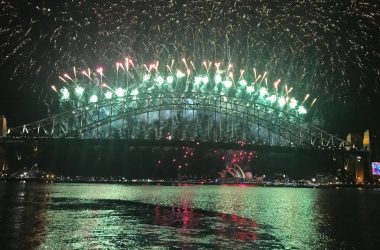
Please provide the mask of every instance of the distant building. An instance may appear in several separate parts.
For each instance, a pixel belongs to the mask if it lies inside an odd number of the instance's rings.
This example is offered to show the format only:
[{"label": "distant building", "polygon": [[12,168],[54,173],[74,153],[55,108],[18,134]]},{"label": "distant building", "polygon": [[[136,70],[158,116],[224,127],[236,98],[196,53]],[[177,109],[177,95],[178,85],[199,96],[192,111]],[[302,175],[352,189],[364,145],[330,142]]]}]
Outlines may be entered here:
[{"label": "distant building", "polygon": [[354,145],[354,147],[358,149],[362,149],[363,147],[364,138],[363,137],[361,134],[353,133],[349,133],[347,136],[346,141]]},{"label": "distant building", "polygon": [[372,133],[370,133],[370,149],[371,147],[370,154],[371,164],[371,168],[373,179],[373,181],[377,181],[377,183],[380,183],[380,129],[378,126],[377,128],[372,130],[371,129]]},{"label": "distant building", "polygon": [[372,180],[379,178],[378,171],[373,169],[373,162],[376,165],[380,165],[375,163],[380,162],[380,128],[376,126],[376,128],[367,129],[364,133],[363,142],[363,149],[369,152],[368,157],[369,155],[370,172],[369,170],[370,174]]},{"label": "distant building", "polygon": [[380,128],[378,127],[370,130],[369,135],[369,144],[370,158],[373,163],[375,161],[380,162]]},{"label": "distant building", "polygon": [[337,180],[337,178],[331,174],[329,173],[320,173],[318,174],[317,174],[315,179],[316,179],[317,182],[322,184],[335,183]]},{"label": "distant building", "polygon": [[6,157],[6,153],[4,147],[0,146],[0,173],[3,172],[5,172],[8,168]]},{"label": "distant building", "polygon": [[359,150],[363,150],[368,152],[368,156],[362,159],[362,157],[358,156],[352,159],[349,164],[345,168],[350,171],[352,176],[355,176],[356,183],[365,183],[366,180],[373,180],[377,179],[377,176],[372,169],[372,162],[380,162],[380,128],[372,128],[366,130],[362,135],[358,134],[351,133],[347,135],[347,141],[353,144],[355,148]]},{"label": "distant building", "polygon": [[242,179],[249,180],[253,178],[252,173],[253,172],[244,172],[242,168],[237,164],[235,164],[231,167],[225,167],[227,168],[217,173],[222,178],[226,178],[231,177],[239,179]]},{"label": "distant building", "polygon": [[1,129],[0,132],[0,136],[6,136],[7,132],[7,124],[6,117],[3,115],[1,115],[0,118],[1,127],[0,128]]},{"label": "distant building", "polygon": [[364,133],[363,140],[363,149],[369,151],[370,149],[370,133],[368,128]]}]

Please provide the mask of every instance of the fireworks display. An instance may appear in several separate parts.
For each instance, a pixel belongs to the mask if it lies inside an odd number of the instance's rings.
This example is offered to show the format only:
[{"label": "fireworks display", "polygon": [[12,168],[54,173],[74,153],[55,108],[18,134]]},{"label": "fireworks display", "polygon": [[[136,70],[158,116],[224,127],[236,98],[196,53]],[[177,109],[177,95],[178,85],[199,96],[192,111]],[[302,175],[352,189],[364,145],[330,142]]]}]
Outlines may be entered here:
[{"label": "fireworks display", "polygon": [[[224,1],[199,0],[191,1],[173,1],[169,0],[155,1],[114,0],[106,1],[12,1],[6,0],[0,2],[0,15],[1,65],[13,66],[12,76],[29,75],[29,85],[36,89],[47,89],[59,79],[55,77],[69,71],[74,65],[81,68],[96,68],[100,65],[112,65],[116,61],[127,56],[138,62],[149,62],[163,61],[170,65],[170,61],[181,62],[184,57],[188,62],[193,61],[194,65],[202,65],[204,60],[219,62],[224,66],[234,65],[234,79],[240,75],[239,69],[246,69],[245,74],[255,68],[260,72],[269,72],[272,77],[281,79],[277,88],[284,88],[285,83],[299,90],[296,94],[299,100],[310,94],[310,105],[316,96],[318,100],[346,102],[355,97],[370,99],[379,92],[379,51],[377,47],[379,43],[379,9],[377,1],[349,1],[321,0],[279,1],[275,0],[261,1],[228,0]],[[270,79],[272,84],[278,79]]]},{"label": "fireworks display", "polygon": [[52,89],[60,96],[61,107],[70,109],[103,100],[115,98],[122,98],[128,95],[137,97],[143,93],[177,92],[184,93],[195,93],[199,92],[206,93],[212,96],[222,96],[226,102],[229,97],[255,102],[299,115],[306,114],[308,109],[314,105],[316,98],[311,99],[309,94],[306,94],[303,100],[298,100],[292,96],[294,88],[285,83],[280,86],[281,78],[269,84],[267,71],[259,75],[255,68],[248,70],[234,70],[232,63],[223,68],[220,62],[205,61],[197,67],[192,61],[187,62],[186,59],[182,59],[181,65],[175,65],[174,59],[170,64],[159,67],[159,61],[149,65],[137,65],[129,58],[125,58],[124,62],[116,62],[114,72],[110,75],[105,73],[104,69],[100,67],[95,70],[87,69],[81,69],[79,74],[74,67],[72,75],[66,73],[58,77],[61,81],[56,85],[52,85]]}]

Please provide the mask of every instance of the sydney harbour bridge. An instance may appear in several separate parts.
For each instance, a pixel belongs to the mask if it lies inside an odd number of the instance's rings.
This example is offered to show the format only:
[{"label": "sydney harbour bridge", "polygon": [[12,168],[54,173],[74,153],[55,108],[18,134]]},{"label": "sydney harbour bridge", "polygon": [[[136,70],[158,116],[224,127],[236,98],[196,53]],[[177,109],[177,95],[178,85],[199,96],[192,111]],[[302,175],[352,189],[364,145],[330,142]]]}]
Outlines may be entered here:
[{"label": "sydney harbour bridge", "polygon": [[349,143],[311,124],[304,122],[301,116],[252,101],[226,96],[197,92],[184,93],[170,92],[156,92],[113,98],[75,108],[32,123],[13,128],[8,136],[15,138],[52,138],[109,139],[134,139],[183,141],[230,142],[238,144],[242,142],[261,145],[315,148],[344,149],[351,147]]},{"label": "sydney harbour bridge", "polygon": [[9,136],[20,138],[57,138],[104,139],[139,139],[160,140],[229,142],[236,143],[242,142],[281,146],[316,148],[335,148],[342,149],[350,147],[349,143],[311,124],[304,122],[300,116],[252,101],[205,93],[185,93],[157,92],[106,99],[98,103],[93,103],[57,114],[42,120],[11,129]]},{"label": "sydney harbour bridge", "polygon": [[161,73],[148,71],[144,74],[128,73],[117,77],[128,84],[124,88],[108,79],[99,68],[97,75],[84,72],[90,83],[86,85],[67,75],[60,78],[66,83],[71,81],[71,85],[67,84],[58,90],[55,86],[52,86],[60,98],[61,112],[41,120],[10,129],[4,139],[9,142],[28,143],[34,145],[34,151],[38,150],[38,142],[43,141],[127,141],[131,144],[149,145],[192,146],[201,143],[210,147],[218,147],[241,149],[251,148],[255,149],[264,148],[299,149],[314,151],[341,152],[345,154],[352,152],[352,144],[337,137],[312,124],[305,121],[304,114],[307,112],[302,103],[289,96],[287,91],[281,94],[275,82],[275,91],[271,92],[269,88],[260,82],[240,77],[234,80],[228,72],[216,70],[216,72],[191,76],[178,70],[176,74],[165,76]]}]

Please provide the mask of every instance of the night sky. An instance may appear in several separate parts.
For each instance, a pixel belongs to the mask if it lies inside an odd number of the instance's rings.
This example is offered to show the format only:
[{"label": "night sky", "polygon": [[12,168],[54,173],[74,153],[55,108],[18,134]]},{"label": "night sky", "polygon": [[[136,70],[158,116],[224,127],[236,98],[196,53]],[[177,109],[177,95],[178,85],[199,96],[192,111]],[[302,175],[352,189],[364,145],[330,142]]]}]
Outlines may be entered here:
[{"label": "night sky", "polygon": [[248,1],[214,1],[208,0],[186,1],[124,1],[120,0],[68,1],[0,1],[0,114],[5,114],[11,127],[36,120],[58,112],[58,95],[50,88],[53,84],[62,85],[57,76],[76,68],[82,68],[103,66],[110,73],[116,61],[127,56],[141,64],[160,60],[162,65],[173,60],[180,62],[182,57],[200,64],[203,60],[218,61],[225,65],[231,63],[238,69],[256,69],[261,72],[267,71],[270,84],[280,78],[282,83],[294,87],[294,94],[302,99],[306,94],[310,94],[310,100],[317,98],[315,105],[310,109],[307,119],[330,132],[344,137],[348,131],[363,131],[367,128],[379,126],[380,88],[379,77],[380,53],[379,28],[380,14],[378,1],[347,1],[325,0],[286,1],[280,0]]}]

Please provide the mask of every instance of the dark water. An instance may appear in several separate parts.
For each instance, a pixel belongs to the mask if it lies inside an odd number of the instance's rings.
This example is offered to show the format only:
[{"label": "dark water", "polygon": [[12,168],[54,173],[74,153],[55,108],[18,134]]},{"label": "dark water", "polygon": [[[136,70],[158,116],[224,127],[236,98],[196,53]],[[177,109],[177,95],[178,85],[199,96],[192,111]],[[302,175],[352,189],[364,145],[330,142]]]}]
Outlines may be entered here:
[{"label": "dark water", "polygon": [[131,186],[107,184],[40,184],[0,183],[0,249],[177,249],[343,249],[380,249],[380,190],[338,189],[329,190],[317,189],[249,187],[233,186]]}]

